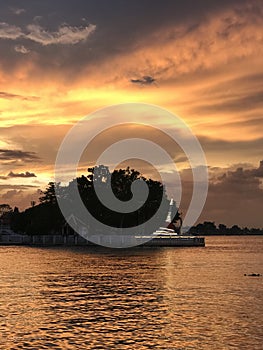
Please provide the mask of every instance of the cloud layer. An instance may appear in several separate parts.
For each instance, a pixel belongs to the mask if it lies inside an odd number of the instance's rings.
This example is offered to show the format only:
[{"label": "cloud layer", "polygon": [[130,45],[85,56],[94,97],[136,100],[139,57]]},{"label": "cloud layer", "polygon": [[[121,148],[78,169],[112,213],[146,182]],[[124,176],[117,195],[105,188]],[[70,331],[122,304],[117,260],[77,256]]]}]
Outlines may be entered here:
[{"label": "cloud layer", "polygon": [[[3,22],[0,22],[0,39],[10,39],[8,40],[25,39],[30,40],[39,44],[46,46],[54,44],[58,44],[73,45],[78,43],[82,41],[86,41],[91,34],[95,31],[96,27],[95,25],[91,24],[81,27],[75,27],[67,25],[60,25],[57,31],[50,31],[46,30],[38,24],[29,24],[24,32],[20,27]],[[26,48],[23,46],[16,46],[16,51],[20,52],[25,53]]]},{"label": "cloud layer", "polygon": [[[30,182],[42,189],[52,177],[57,150],[65,134],[77,120],[99,108],[117,103],[142,102],[158,105],[182,117],[200,141],[206,153],[211,177],[208,200],[202,220],[213,220],[244,225],[263,224],[260,209],[262,205],[262,166],[256,167],[262,158],[263,96],[262,42],[263,8],[261,0],[221,0],[180,1],[166,0],[161,2],[149,0],[127,1],[117,0],[113,2],[106,0],[98,2],[78,0],[61,2],[34,0],[23,3],[23,9],[3,3],[1,9],[0,38],[1,51],[0,62],[0,121],[0,158],[2,167],[0,179],[5,187],[0,188],[7,199],[29,205],[28,193],[36,196],[29,187],[17,188]],[[188,166],[185,156],[173,148],[167,140],[160,138],[161,146],[166,147],[174,157],[186,185],[186,198],[190,198],[191,187],[189,173],[185,170]],[[157,80],[158,86],[135,86],[129,80],[149,75]],[[113,140],[113,135],[105,135],[92,150],[91,160]],[[156,137],[152,133],[141,132],[140,136]],[[83,159],[81,166],[84,170],[88,159]],[[161,124],[166,122],[160,118]]]},{"label": "cloud layer", "polygon": [[36,152],[31,152],[18,150],[14,150],[0,149],[0,160],[7,161],[19,160],[22,161],[27,162],[38,161],[40,160],[38,156],[34,153]]},{"label": "cloud layer", "polygon": [[23,173],[15,173],[11,171],[8,175],[8,177],[13,178],[30,178],[35,177],[37,176],[33,173],[27,171]]}]

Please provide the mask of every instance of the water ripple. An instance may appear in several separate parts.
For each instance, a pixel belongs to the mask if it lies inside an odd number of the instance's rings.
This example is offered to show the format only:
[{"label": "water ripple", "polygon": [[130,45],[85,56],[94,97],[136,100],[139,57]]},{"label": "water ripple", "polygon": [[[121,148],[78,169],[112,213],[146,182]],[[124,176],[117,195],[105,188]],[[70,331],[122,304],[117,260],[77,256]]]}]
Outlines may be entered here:
[{"label": "water ripple", "polygon": [[[222,237],[211,238],[205,249],[136,249],[132,251],[92,251],[86,248],[62,249],[46,249],[14,247],[0,247],[0,348],[5,350],[30,349],[116,349],[121,350],[166,349],[194,349],[215,350],[226,349],[262,349],[263,334],[262,329],[263,299],[262,294],[263,278],[251,279],[244,277],[244,273],[255,271],[262,274],[262,256],[263,238],[257,237],[257,248],[244,236],[237,242],[234,237],[225,241]],[[239,250],[233,249],[238,245]]]}]

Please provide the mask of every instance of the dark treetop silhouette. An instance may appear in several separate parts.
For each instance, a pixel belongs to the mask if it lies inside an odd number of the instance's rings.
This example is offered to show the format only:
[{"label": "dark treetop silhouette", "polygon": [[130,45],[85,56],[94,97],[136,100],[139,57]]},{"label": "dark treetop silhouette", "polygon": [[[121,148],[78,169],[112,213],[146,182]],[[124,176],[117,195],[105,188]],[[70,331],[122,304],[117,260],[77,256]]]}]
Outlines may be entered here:
[{"label": "dark treetop silhouette", "polygon": [[[73,185],[77,184],[78,190],[81,198],[85,206],[94,218],[107,225],[113,227],[134,227],[149,220],[155,214],[159,207],[164,194],[166,209],[161,213],[160,222],[164,222],[168,211],[169,202],[166,196],[164,187],[160,182],[145,178],[137,171],[128,167],[125,169],[114,170],[111,175],[108,168],[102,165],[97,167],[88,169],[89,174],[86,176],[82,176],[72,180],[67,186],[62,186],[53,182],[50,182],[40,198],[40,204],[32,206],[21,213],[14,214],[12,220],[12,226],[14,230],[30,234],[39,234],[60,232],[64,224],[65,226],[65,220],[60,211],[57,201],[56,193],[62,199],[70,204],[71,196]],[[143,180],[147,183],[149,190],[148,198],[138,210],[130,213],[118,213],[103,205],[98,198],[94,188],[94,183],[103,188],[110,185],[115,196],[120,200],[125,202],[132,198],[131,185],[134,181],[139,179]],[[150,227],[149,230],[154,230],[158,227]],[[74,208],[72,208],[73,213],[77,216],[74,212]]]},{"label": "dark treetop silhouette", "polygon": [[[103,166],[93,168],[88,168],[88,176],[82,176],[72,180],[68,186],[62,186],[51,181],[39,199],[40,204],[31,203],[31,207],[20,213],[17,207],[13,209],[7,204],[0,204],[0,225],[10,225],[14,231],[27,234],[47,234],[60,233],[66,222],[59,208],[57,201],[56,192],[66,200],[70,200],[70,194],[74,182],[77,182],[77,186],[82,200],[89,211],[94,217],[108,225],[114,227],[132,227],[144,222],[153,216],[158,208],[165,188],[160,182],[144,178],[138,171],[129,168],[116,170],[112,173],[111,182],[112,189],[116,197],[122,201],[126,201],[130,200],[132,196],[131,187],[132,182],[138,179],[143,179],[149,187],[149,195],[146,201],[139,210],[128,214],[117,213],[106,207],[100,202],[95,192],[94,186],[94,182],[98,182],[101,187],[109,185],[110,173],[107,167]],[[229,227],[221,223],[217,226],[213,221],[206,221],[190,228],[189,233],[193,235],[256,235],[263,234],[263,229],[257,228],[241,228],[236,225]],[[181,221],[181,212],[172,213],[173,221]],[[160,219],[164,223],[167,212],[166,211]],[[167,199],[167,210],[170,203]],[[152,227],[152,232],[157,228]],[[73,232],[70,228],[67,232]]]}]

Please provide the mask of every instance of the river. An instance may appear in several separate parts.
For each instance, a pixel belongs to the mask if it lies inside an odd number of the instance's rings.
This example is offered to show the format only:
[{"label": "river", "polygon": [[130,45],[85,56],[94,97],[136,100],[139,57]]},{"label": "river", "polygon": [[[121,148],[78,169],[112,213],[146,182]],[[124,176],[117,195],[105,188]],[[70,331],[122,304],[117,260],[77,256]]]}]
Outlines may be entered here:
[{"label": "river", "polygon": [[251,277],[244,274],[257,273],[263,274],[263,236],[251,236],[249,237],[206,237],[206,248],[136,248],[129,250],[110,250],[99,248],[76,247],[72,248],[0,247],[0,349],[8,350],[27,349],[108,349],[123,349],[202,350],[241,349],[256,350],[263,349],[263,277]]}]

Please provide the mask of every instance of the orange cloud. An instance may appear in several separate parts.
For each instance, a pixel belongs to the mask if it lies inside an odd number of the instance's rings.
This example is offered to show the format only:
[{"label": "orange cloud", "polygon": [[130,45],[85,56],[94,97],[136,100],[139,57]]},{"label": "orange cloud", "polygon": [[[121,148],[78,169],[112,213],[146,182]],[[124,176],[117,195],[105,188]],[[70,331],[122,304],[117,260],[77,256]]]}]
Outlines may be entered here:
[{"label": "orange cloud", "polygon": [[[78,58],[78,49],[70,51],[66,44],[81,42],[92,34],[85,31],[76,31],[72,26],[49,32],[38,25],[29,28],[29,35],[27,41],[34,41],[36,46],[17,46],[16,38],[24,33],[18,25],[8,26],[5,22],[0,25],[0,37],[15,43],[11,53],[17,56],[14,65],[8,70],[2,56],[0,60],[0,90],[1,148],[35,152],[41,158],[41,162],[35,162],[29,170],[38,175],[36,186],[43,186],[53,177],[53,166],[59,145],[69,128],[79,119],[99,108],[114,104],[129,102],[142,102],[159,105],[182,117],[200,139],[207,155],[209,165],[225,167],[238,162],[249,162],[255,165],[259,160],[262,144],[263,110],[262,79],[263,75],[262,62],[263,47],[262,42],[262,7],[259,1],[251,1],[246,4],[237,4],[231,8],[219,10],[206,15],[202,22],[191,18],[179,23],[170,21],[160,29],[148,31],[146,35],[141,35],[137,41],[109,53],[105,50],[105,54],[96,59],[99,49],[94,42],[84,47],[87,56]],[[150,75],[157,79],[157,86],[135,86],[130,82],[130,78],[139,78],[144,75]],[[29,171],[24,164],[5,163],[1,176],[5,177],[9,172],[20,173]],[[94,147],[93,156],[111,141],[113,134],[107,134]],[[159,138],[163,146],[173,149],[165,138]],[[52,47],[55,42],[60,43],[60,49]],[[96,41],[97,30],[91,38]],[[12,185],[20,185],[17,181]],[[25,53],[30,49],[30,55]]]}]

